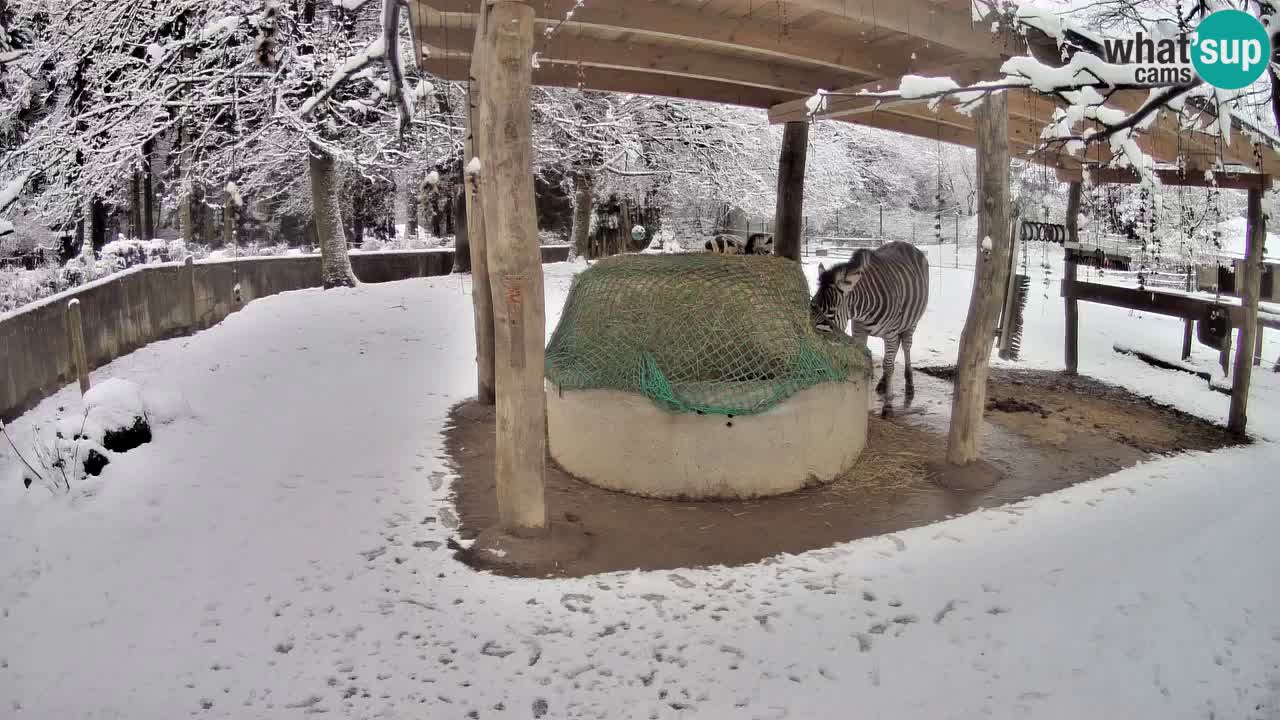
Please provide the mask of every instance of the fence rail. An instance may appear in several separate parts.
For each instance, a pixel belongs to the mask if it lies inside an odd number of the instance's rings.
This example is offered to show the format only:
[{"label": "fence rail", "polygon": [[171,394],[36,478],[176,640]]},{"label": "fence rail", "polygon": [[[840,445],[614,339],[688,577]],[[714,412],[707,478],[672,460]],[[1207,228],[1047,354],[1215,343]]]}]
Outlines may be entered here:
[{"label": "fence rail", "polygon": [[[321,286],[320,256],[263,257],[141,266],[42,300],[0,317],[0,420],[10,421],[78,377],[69,339],[68,301],[76,300],[82,323],[85,363],[91,370],[153,342],[189,334],[212,326],[250,301],[283,292]],[[449,274],[453,266],[453,249],[364,253],[350,255],[355,274],[364,282],[374,283]],[[543,263],[567,260],[569,246],[541,246]]]}]

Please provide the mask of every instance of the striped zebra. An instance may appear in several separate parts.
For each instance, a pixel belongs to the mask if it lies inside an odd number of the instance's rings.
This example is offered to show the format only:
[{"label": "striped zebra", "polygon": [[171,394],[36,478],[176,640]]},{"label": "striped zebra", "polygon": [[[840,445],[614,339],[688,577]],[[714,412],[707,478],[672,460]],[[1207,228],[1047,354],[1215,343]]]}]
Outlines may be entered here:
[{"label": "striped zebra", "polygon": [[892,397],[891,383],[898,347],[903,347],[905,363],[905,387],[908,398],[914,393],[910,354],[914,331],[927,306],[929,290],[928,258],[917,248],[906,242],[890,242],[874,250],[857,249],[848,262],[826,268],[819,266],[818,288],[811,302],[811,315],[816,329],[827,332],[844,330],[852,321],[854,338],[864,344],[867,336],[881,337],[884,343],[883,373],[875,391]]},{"label": "striped zebra", "polygon": [[718,254],[727,254],[736,255],[744,253],[745,247],[741,239],[735,236],[726,234],[720,234],[709,239],[705,242],[704,247],[707,252]]},{"label": "striped zebra", "polygon": [[773,235],[769,233],[753,233],[747,237],[745,242],[738,236],[727,234],[716,235],[704,243],[704,249],[708,252],[719,254],[773,255]]}]

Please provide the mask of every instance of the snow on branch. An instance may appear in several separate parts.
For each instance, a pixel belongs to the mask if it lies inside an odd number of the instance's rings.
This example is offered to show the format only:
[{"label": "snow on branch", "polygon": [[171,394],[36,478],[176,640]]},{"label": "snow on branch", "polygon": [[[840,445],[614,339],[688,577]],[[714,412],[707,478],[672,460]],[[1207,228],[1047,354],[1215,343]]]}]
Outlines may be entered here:
[{"label": "snow on branch", "polygon": [[385,35],[375,40],[360,53],[347,59],[343,66],[337,70],[321,91],[307,100],[300,108],[300,115],[305,118],[312,113],[334,92],[345,82],[356,75],[367,66],[383,58],[386,53],[386,44]]},{"label": "snow on branch", "polygon": [[0,213],[6,210],[16,202],[31,175],[30,173],[24,173],[19,176],[0,188]]}]

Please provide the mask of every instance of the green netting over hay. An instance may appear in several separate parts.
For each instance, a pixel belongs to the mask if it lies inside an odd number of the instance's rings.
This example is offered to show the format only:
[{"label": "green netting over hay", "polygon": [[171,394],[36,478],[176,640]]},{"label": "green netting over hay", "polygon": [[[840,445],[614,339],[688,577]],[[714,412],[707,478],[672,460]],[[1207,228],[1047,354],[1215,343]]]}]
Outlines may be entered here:
[{"label": "green netting over hay", "polygon": [[775,257],[688,254],[619,256],[597,262],[574,279],[561,318],[547,349],[546,377],[563,389],[614,389],[644,394],[672,411],[741,415],[758,413],[815,384],[869,375],[870,353],[843,335],[818,333],[810,322],[808,287],[798,263]]}]

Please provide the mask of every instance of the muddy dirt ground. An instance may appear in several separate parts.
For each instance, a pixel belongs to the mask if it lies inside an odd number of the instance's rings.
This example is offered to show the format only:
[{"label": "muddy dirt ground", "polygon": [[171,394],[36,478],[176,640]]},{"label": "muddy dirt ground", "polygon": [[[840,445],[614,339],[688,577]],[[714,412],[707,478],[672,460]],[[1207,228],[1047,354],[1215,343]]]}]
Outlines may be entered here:
[{"label": "muddy dirt ground", "polygon": [[[547,504],[551,525],[550,539],[525,545],[519,563],[505,562],[488,552],[459,551],[460,560],[501,573],[535,576],[578,576],[628,569],[657,569],[754,562],[781,553],[795,553],[939,521],[947,517],[1050,492],[1127,467],[1158,454],[1215,449],[1237,442],[1224,428],[1097,381],[1053,372],[993,369],[989,382],[983,433],[984,459],[1001,474],[995,485],[981,490],[947,489],[948,478],[929,473],[942,462],[951,397],[951,368],[916,370],[916,395],[909,404],[898,398],[884,415],[880,399],[872,399],[867,451],[849,476],[831,484],[765,500],[720,502],[676,502],[643,498],[599,489],[573,478],[549,461],[546,477]],[[459,477],[454,486],[462,539],[473,539],[497,521],[493,475],[494,419],[492,409],[467,402],[455,407],[446,430],[446,452]],[[898,470],[881,476],[886,465]]]}]

